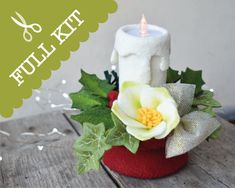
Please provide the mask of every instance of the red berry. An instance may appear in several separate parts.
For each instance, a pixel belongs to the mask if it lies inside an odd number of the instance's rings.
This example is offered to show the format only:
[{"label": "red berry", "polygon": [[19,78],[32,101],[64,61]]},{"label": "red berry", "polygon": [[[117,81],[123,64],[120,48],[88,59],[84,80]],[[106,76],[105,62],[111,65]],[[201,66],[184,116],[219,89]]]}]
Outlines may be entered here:
[{"label": "red berry", "polygon": [[111,100],[116,100],[118,96],[119,93],[116,91],[112,91],[108,93],[108,99]]},{"label": "red berry", "polygon": [[118,98],[118,94],[120,94],[116,91],[112,91],[108,93],[108,107],[111,108],[113,104],[114,101]]}]

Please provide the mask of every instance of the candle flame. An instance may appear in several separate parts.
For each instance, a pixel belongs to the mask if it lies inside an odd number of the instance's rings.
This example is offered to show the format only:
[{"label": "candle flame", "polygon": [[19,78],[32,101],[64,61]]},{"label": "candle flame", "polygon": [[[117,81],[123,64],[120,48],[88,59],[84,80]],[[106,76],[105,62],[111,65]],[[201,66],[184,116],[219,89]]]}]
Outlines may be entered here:
[{"label": "candle flame", "polygon": [[143,13],[140,23],[140,32],[139,30],[141,37],[145,37],[149,35],[148,30],[148,24],[144,14]]}]

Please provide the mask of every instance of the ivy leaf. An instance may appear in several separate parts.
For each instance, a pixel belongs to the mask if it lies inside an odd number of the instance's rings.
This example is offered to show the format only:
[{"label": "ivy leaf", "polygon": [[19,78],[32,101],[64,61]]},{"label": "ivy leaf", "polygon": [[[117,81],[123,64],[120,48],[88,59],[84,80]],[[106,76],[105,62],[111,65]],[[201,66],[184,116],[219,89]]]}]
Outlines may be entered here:
[{"label": "ivy leaf", "polygon": [[133,153],[136,153],[139,147],[139,140],[138,140],[131,135],[127,133],[126,128],[126,126],[113,114],[112,113],[112,118],[114,122],[115,126],[108,132],[107,137],[107,143],[114,146],[120,146],[124,145],[127,149]]},{"label": "ivy leaf", "polygon": [[199,110],[205,112],[209,114],[213,117],[217,116],[216,115],[216,113],[214,112],[212,107],[205,107]]},{"label": "ivy leaf", "polygon": [[95,124],[104,123],[106,130],[113,127],[114,126],[111,115],[111,110],[105,106],[99,106],[86,110],[80,114],[76,115],[72,115],[71,118],[76,121],[80,122],[82,124],[86,122],[92,123]]},{"label": "ivy leaf", "polygon": [[111,147],[110,145],[106,144],[105,129],[104,124],[102,123],[96,125],[89,123],[84,123],[83,127],[84,129],[84,133],[75,143],[74,147],[76,156],[80,159],[77,165],[77,169],[79,174],[85,173],[91,170],[98,170],[99,168],[100,160],[106,150],[110,149]]},{"label": "ivy leaf", "polygon": [[181,83],[193,84],[196,85],[195,94],[197,97],[202,91],[202,87],[205,83],[203,79],[202,78],[202,73],[201,69],[200,71],[195,71],[189,68],[187,68],[185,72],[182,72],[181,79]]},{"label": "ivy leaf", "polygon": [[78,174],[83,174],[88,172],[92,170],[99,170],[100,165],[100,161],[101,157],[100,156],[96,154],[91,152],[84,151],[79,153],[81,154],[77,156],[79,157],[79,159],[77,163],[77,170]]},{"label": "ivy leaf", "polygon": [[178,82],[181,78],[180,72],[171,68],[170,66],[167,72],[167,83],[174,83]]},{"label": "ivy leaf", "polygon": [[102,97],[106,98],[109,92],[113,90],[115,86],[109,84],[107,80],[102,80],[98,78],[95,74],[89,74],[82,70],[81,73],[82,75],[80,80],[79,80],[82,85],[83,85],[85,89],[90,91],[94,94],[99,96]]},{"label": "ivy leaf", "polygon": [[[79,151],[93,151],[99,149],[97,150],[102,151],[111,148],[106,144],[105,139],[105,127],[103,123],[98,124],[96,125],[89,123],[84,123],[83,126],[84,133],[75,143],[75,149],[77,149]],[[100,152],[102,153],[104,152]]]},{"label": "ivy leaf", "polygon": [[221,107],[221,104],[212,97],[214,97],[214,93],[210,91],[205,90],[202,94],[195,98],[194,97],[193,106],[200,106],[198,107],[202,106],[202,107],[198,109],[205,112],[206,112],[213,116],[217,115],[216,114],[213,110],[213,108],[217,108]]},{"label": "ivy leaf", "polygon": [[76,108],[82,110],[86,110],[93,107],[102,105],[103,106],[107,105],[107,99],[102,98],[98,96],[93,95],[90,91],[83,89],[78,92],[69,94],[72,101],[72,108]]},{"label": "ivy leaf", "polygon": [[221,126],[213,132],[207,139],[208,142],[210,139],[214,140],[218,139],[220,134]]},{"label": "ivy leaf", "polygon": [[216,108],[221,107],[221,104],[217,101],[214,99],[213,100],[214,94],[214,93],[210,91],[206,90],[204,90],[202,94],[194,99],[193,105],[199,105],[208,106]]}]

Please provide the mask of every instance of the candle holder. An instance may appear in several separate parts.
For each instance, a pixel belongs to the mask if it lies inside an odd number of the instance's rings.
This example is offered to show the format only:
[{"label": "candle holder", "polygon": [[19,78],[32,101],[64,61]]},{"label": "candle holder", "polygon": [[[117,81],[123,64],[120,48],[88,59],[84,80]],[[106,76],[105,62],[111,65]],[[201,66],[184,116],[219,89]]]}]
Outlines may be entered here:
[{"label": "candle holder", "polygon": [[166,139],[158,140],[152,139],[147,141],[139,143],[141,144],[136,154],[131,153],[129,150],[122,146],[118,146],[114,147],[105,153],[103,157],[103,161],[106,166],[110,169],[121,174],[126,176],[133,177],[141,179],[154,179],[159,178],[170,175],[176,173],[187,165],[188,159],[188,153],[167,159],[165,153],[165,149]]}]

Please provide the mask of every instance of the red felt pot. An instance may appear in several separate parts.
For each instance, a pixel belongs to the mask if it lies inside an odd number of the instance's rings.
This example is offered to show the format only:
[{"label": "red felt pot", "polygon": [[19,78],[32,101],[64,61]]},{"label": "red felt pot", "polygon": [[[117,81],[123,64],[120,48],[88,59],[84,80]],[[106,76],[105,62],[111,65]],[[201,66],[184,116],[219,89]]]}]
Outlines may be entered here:
[{"label": "red felt pot", "polygon": [[112,170],[117,172],[123,175],[137,178],[146,179],[158,178],[173,174],[177,172],[185,166],[186,166],[188,159],[188,155],[184,154],[179,156],[168,159],[165,158],[165,146],[166,140],[164,139],[160,140],[152,139],[147,141],[139,143],[141,144],[136,154],[133,154],[128,150],[124,147],[120,146],[121,147],[114,147],[105,153],[103,158],[103,162]]}]

